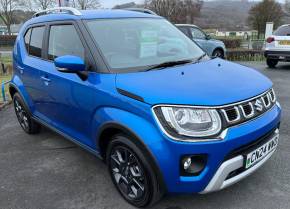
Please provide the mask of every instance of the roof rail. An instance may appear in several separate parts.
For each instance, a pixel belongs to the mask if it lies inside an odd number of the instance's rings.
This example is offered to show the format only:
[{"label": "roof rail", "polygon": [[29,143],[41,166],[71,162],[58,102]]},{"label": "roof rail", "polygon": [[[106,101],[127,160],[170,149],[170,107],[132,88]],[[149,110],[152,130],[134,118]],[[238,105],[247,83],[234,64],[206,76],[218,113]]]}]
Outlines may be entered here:
[{"label": "roof rail", "polygon": [[33,19],[34,17],[38,17],[44,15],[51,14],[62,13],[66,13],[78,16],[82,15],[80,14],[82,13],[78,10],[74,8],[70,7],[56,7],[54,8],[53,8],[45,10],[38,12],[33,15]]},{"label": "roof rail", "polygon": [[132,11],[146,13],[146,14],[157,15],[156,13],[151,10],[143,8],[125,8],[124,10]]}]

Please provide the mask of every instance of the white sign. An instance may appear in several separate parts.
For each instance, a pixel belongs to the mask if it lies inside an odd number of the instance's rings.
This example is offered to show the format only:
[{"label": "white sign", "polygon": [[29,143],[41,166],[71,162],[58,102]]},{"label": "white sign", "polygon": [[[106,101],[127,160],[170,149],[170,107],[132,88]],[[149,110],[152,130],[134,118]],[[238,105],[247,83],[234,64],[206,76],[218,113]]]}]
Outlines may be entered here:
[{"label": "white sign", "polygon": [[156,31],[148,30],[146,31],[142,31],[141,35],[140,52],[140,58],[151,57],[153,57],[157,55],[158,39],[158,35]]},{"label": "white sign", "polygon": [[273,24],[274,26],[273,22],[267,22],[266,25],[265,35],[265,39],[266,39],[272,35],[273,33]]}]

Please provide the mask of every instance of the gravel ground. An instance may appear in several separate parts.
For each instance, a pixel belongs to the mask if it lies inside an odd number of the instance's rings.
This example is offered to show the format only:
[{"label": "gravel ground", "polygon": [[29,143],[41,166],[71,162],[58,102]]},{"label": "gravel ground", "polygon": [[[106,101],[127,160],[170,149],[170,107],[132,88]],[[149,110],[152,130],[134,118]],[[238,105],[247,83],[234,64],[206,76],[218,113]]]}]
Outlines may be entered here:
[{"label": "gravel ground", "polygon": [[[8,106],[0,112],[0,209],[57,209],[61,208],[68,209],[76,208],[93,209],[129,209],[133,208],[122,199],[111,182],[106,167],[100,160],[51,131],[44,129],[40,134],[33,136],[26,135],[18,124],[12,107]],[[189,209],[193,208],[202,209],[208,208],[223,209],[231,208],[240,209],[267,209],[290,208],[290,131],[289,127],[290,121],[290,64],[281,65],[276,69],[265,68],[265,63],[241,63],[257,69],[272,79],[279,99],[283,107],[283,116],[281,128],[281,136],[279,148],[272,158],[264,166],[251,176],[237,184],[220,192],[204,195],[191,195],[167,196],[159,203],[152,208],[157,209]]]}]

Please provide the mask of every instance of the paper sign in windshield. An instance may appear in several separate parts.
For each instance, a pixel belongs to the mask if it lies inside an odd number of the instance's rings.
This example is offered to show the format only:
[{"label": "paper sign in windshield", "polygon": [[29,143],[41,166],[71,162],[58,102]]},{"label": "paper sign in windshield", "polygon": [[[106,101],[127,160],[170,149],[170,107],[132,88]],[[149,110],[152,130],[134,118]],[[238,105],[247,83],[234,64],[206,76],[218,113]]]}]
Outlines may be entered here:
[{"label": "paper sign in windshield", "polygon": [[141,36],[140,53],[140,58],[152,57],[157,55],[158,39],[158,35],[156,31],[151,31],[147,30],[149,31],[142,31]]}]

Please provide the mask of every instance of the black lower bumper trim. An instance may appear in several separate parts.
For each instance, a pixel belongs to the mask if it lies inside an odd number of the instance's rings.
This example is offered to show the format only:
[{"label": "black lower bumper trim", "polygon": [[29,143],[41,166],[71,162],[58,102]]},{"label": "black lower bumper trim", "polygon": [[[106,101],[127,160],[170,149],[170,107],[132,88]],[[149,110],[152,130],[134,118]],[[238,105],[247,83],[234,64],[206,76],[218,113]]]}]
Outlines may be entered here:
[{"label": "black lower bumper trim", "polygon": [[264,54],[265,57],[271,59],[286,60],[290,60],[290,51],[265,51]]}]

